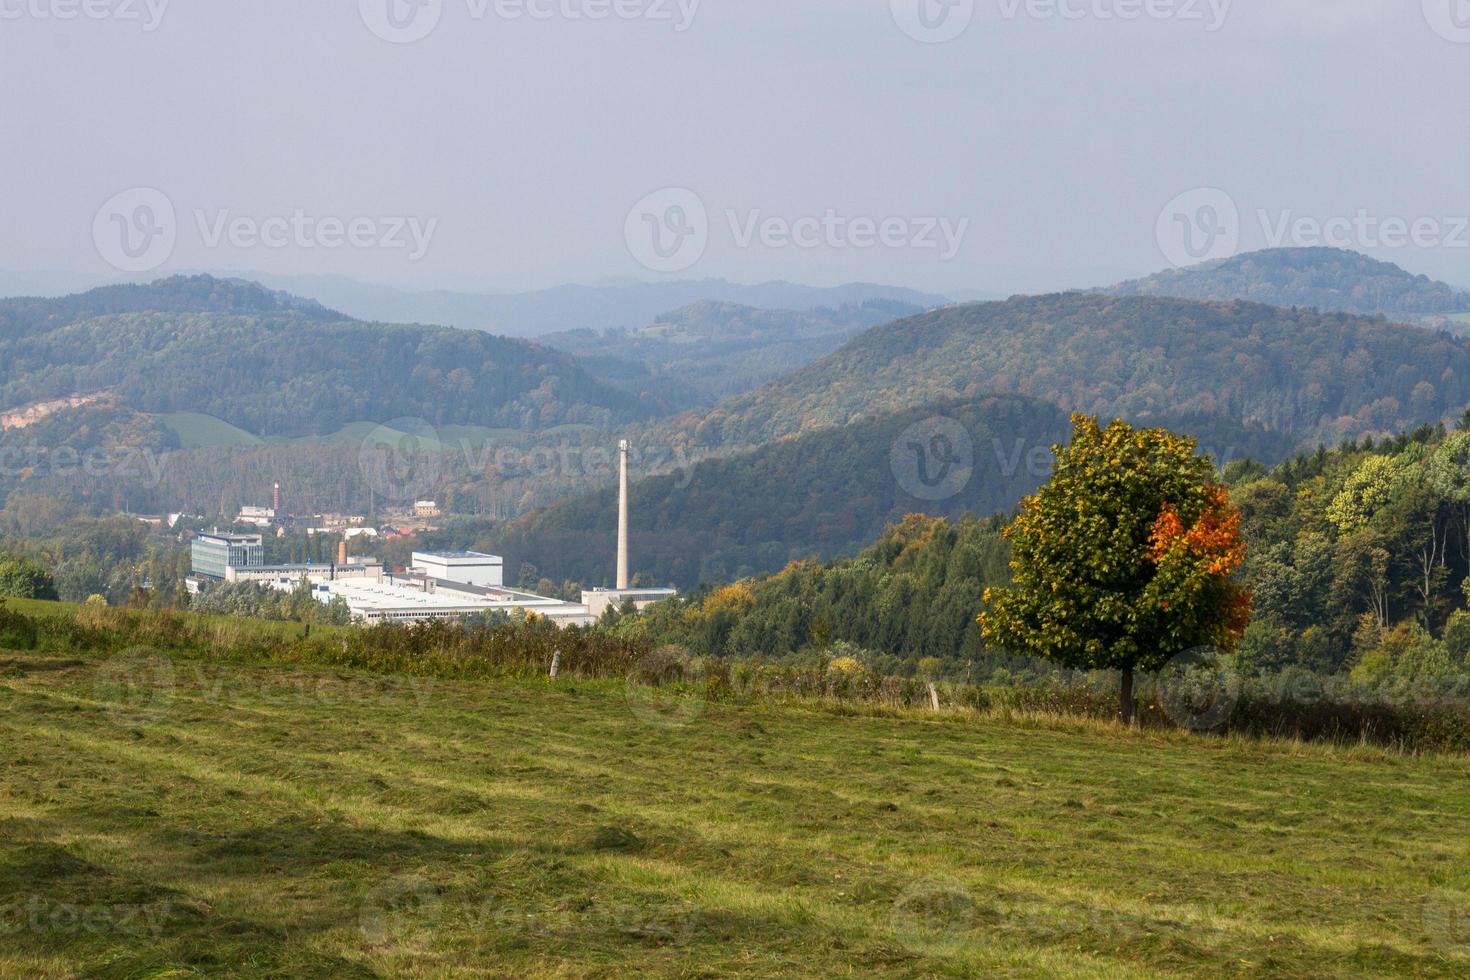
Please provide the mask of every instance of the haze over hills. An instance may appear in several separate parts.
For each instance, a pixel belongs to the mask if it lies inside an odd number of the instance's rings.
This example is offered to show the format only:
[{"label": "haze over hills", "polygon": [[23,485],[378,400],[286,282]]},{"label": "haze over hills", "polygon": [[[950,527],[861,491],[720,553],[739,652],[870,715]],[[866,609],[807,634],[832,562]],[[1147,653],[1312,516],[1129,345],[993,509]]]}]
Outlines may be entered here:
[{"label": "haze over hills", "polygon": [[1207,302],[1155,297],[1117,297],[1094,293],[1069,293],[939,309],[872,329],[825,358],[761,388],[660,427],[660,434],[701,446],[742,448],[937,401],[1011,391],[1053,402],[1063,409],[1148,423],[1164,417],[1226,420],[1286,436],[1290,443],[1313,446],[1364,433],[1396,431],[1459,414],[1470,399],[1470,341],[1373,318],[1240,302]]},{"label": "haze over hills", "polygon": [[769,310],[708,299],[660,316],[652,324],[634,329],[583,330],[554,333],[538,338],[541,343],[576,355],[595,378],[645,397],[673,403],[678,410],[715,404],[719,399],[750,389],[823,356],[868,328],[922,311],[920,307],[891,300],[875,300],[833,308],[806,310]]},{"label": "haze over hills", "polygon": [[1301,306],[1325,310],[1403,318],[1470,311],[1470,293],[1350,250],[1322,247],[1314,248],[1281,248],[1252,252],[1183,269],[1172,269],[1110,287],[1105,291],[1124,296],[1162,296],[1201,300],[1245,300],[1284,307]]},{"label": "haze over hills", "polygon": [[535,291],[497,294],[440,290],[414,291],[367,284],[343,277],[254,275],[250,277],[297,295],[306,296],[359,318],[387,322],[429,323],[486,331],[507,336],[535,338],[545,334],[571,330],[635,329],[653,322],[661,314],[704,301],[725,302],[766,309],[804,310],[886,300],[927,308],[948,302],[943,296],[900,287],[856,282],[834,287],[816,287],[786,282],[744,284],[718,279],[639,282],[593,285],[568,284]]}]

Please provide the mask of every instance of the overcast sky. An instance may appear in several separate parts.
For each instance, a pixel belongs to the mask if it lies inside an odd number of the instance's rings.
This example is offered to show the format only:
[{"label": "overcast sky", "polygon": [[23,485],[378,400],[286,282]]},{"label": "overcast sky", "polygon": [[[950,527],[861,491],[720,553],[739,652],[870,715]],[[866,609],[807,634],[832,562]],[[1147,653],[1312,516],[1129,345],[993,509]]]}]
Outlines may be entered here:
[{"label": "overcast sky", "polygon": [[1013,292],[1098,284],[1237,248],[1313,243],[1317,232],[1417,271],[1470,286],[1470,109],[1470,0],[1354,0],[815,0],[95,0],[0,0],[0,183],[4,196],[0,268],[117,275],[196,269],[345,274],[383,284],[501,290],[620,278],[701,277],[829,283],[866,279],[947,292]]}]

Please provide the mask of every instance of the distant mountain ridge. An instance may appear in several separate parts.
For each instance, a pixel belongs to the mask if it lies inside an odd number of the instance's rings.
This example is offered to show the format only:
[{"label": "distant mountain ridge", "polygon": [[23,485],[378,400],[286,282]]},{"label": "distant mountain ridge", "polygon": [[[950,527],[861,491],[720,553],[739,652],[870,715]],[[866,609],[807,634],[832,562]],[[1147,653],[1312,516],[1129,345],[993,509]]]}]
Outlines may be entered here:
[{"label": "distant mountain ridge", "polygon": [[428,323],[486,331],[507,336],[535,338],[545,334],[579,329],[639,328],[655,321],[660,315],[704,301],[725,302],[765,309],[807,310],[889,300],[927,309],[948,302],[944,296],[904,288],[862,282],[822,288],[780,281],[746,285],[717,279],[602,285],[571,284],[527,292],[498,294],[441,290],[413,291],[369,285],[340,277],[296,277],[261,275],[254,278],[297,295],[307,296],[362,319],[391,322]]},{"label": "distant mountain ridge", "polygon": [[920,307],[891,300],[870,300],[865,303],[805,310],[769,310],[720,301],[706,300],[659,316],[653,323],[635,329],[581,330],[544,335],[539,342],[577,356],[592,375],[616,387],[669,404],[676,410],[713,405],[721,398],[746,391],[828,354],[865,329],[922,311]]},{"label": "distant mountain ridge", "polygon": [[1349,250],[1322,248],[1279,248],[1248,253],[1187,268],[1168,270],[1110,287],[1105,291],[1120,296],[1161,296],[1199,300],[1244,300],[1284,307],[1301,306],[1330,311],[1394,317],[1412,317],[1470,311],[1470,294],[1422,275],[1414,275],[1397,266]]}]

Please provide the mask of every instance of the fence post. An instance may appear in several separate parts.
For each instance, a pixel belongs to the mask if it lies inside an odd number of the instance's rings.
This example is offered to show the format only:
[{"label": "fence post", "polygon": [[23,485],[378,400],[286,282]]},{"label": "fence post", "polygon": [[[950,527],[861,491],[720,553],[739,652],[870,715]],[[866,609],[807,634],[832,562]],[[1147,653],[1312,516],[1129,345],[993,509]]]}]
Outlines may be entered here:
[{"label": "fence post", "polygon": [[561,655],[558,648],[554,653],[550,668],[549,675],[552,680],[558,677]]},{"label": "fence post", "polygon": [[930,697],[933,710],[937,712],[940,710],[940,701],[936,686],[933,682],[928,682],[928,690]]}]

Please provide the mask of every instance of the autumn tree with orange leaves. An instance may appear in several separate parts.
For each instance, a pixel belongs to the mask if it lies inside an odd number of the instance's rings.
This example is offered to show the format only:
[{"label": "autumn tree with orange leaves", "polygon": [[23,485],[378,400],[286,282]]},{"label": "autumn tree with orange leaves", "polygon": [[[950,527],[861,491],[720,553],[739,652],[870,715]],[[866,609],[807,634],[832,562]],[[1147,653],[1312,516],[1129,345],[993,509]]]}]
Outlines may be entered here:
[{"label": "autumn tree with orange leaves", "polygon": [[1249,619],[1250,597],[1232,578],[1245,556],[1239,516],[1222,485],[1215,482],[1212,461],[1197,454],[1195,441],[1161,429],[1138,430],[1120,420],[1102,428],[1096,419],[1074,415],[1072,444],[1052,447],[1056,460],[1051,481],[1022,503],[1019,515],[1005,533],[1012,544],[1012,585],[985,591],[986,610],[978,617],[986,642],[1014,653],[1047,658],[1075,669],[1109,669],[1121,671],[1120,714],[1128,722],[1135,720],[1134,673],[1159,671],[1179,655],[1204,647],[1234,650]]}]

